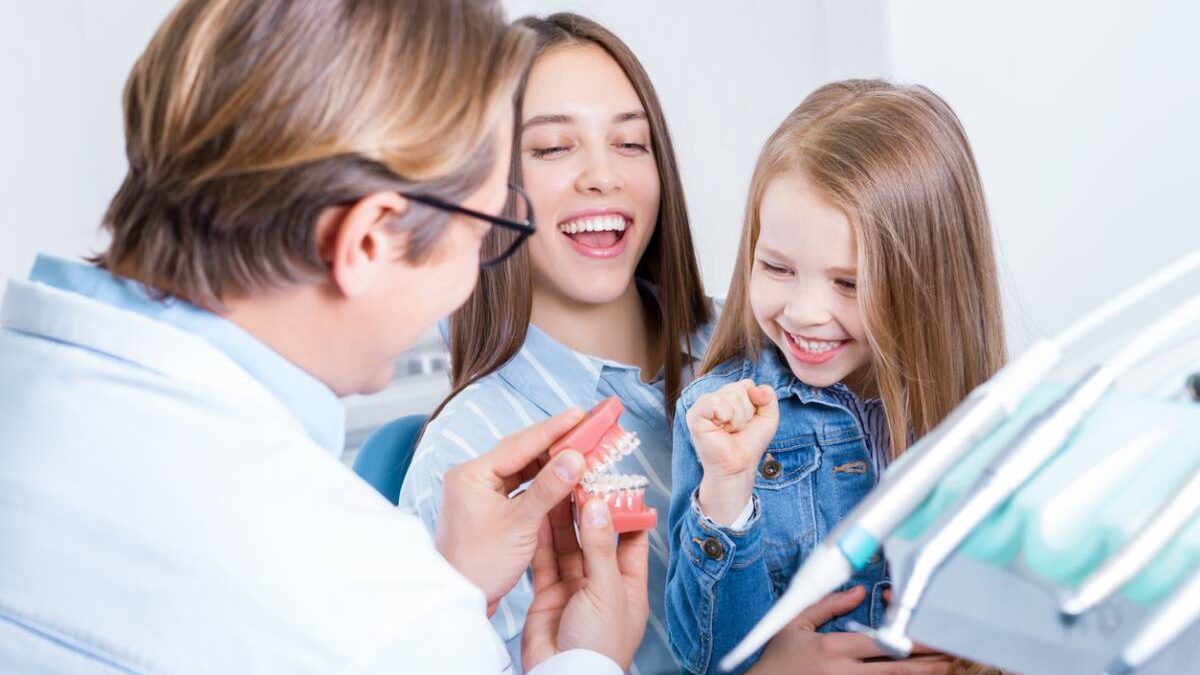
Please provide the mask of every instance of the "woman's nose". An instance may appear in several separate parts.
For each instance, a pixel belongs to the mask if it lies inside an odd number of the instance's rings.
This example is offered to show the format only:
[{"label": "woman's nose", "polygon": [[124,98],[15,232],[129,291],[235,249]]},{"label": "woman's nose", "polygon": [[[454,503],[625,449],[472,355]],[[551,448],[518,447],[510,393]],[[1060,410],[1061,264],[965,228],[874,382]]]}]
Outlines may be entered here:
[{"label": "woman's nose", "polygon": [[576,187],[579,192],[588,194],[603,195],[622,189],[624,185],[623,178],[604,152],[590,152],[584,157],[585,164],[582,168],[576,182]]}]

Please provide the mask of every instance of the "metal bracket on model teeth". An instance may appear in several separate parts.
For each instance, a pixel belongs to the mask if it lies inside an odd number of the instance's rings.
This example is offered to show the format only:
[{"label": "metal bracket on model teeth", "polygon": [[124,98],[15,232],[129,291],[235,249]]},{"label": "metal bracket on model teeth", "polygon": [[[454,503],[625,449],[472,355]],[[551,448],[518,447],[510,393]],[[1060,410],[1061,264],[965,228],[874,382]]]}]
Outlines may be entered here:
[{"label": "metal bracket on model teeth", "polygon": [[619,474],[609,475],[605,474],[597,477],[583,486],[588,493],[594,495],[602,495],[608,497],[614,494],[622,495],[647,488],[649,480],[644,476],[629,474]]},{"label": "metal bracket on model teeth", "polygon": [[640,444],[640,440],[635,432],[626,432],[615,446],[606,443],[599,446],[604,452],[604,458],[585,474],[584,482],[590,482],[605,474],[619,461],[633,452]]}]

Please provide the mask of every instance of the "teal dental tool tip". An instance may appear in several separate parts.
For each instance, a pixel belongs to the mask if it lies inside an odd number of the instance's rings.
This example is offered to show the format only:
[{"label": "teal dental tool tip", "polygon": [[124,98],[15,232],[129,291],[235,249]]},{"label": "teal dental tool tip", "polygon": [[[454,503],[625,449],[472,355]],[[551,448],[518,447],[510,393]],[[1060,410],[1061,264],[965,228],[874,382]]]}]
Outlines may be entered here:
[{"label": "teal dental tool tip", "polygon": [[859,571],[865,568],[878,551],[880,547],[879,541],[862,527],[854,525],[841,537],[837,541],[837,545],[853,569]]}]

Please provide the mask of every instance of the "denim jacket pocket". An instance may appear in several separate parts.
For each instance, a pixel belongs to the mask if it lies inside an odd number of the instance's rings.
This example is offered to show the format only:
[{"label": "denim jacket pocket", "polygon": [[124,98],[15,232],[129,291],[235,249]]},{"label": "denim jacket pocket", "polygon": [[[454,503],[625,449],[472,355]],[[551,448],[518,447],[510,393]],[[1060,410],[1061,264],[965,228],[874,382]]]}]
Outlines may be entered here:
[{"label": "denim jacket pocket", "polygon": [[782,592],[800,560],[808,554],[814,543],[814,510],[812,477],[820,463],[820,451],[811,436],[772,441],[760,462],[755,481],[755,491],[760,503],[763,557],[776,594]]},{"label": "denim jacket pocket", "polygon": [[758,465],[754,486],[756,490],[779,491],[794,485],[815,471],[819,458],[819,452],[816,444],[810,435],[797,438],[774,440],[768,446]]}]

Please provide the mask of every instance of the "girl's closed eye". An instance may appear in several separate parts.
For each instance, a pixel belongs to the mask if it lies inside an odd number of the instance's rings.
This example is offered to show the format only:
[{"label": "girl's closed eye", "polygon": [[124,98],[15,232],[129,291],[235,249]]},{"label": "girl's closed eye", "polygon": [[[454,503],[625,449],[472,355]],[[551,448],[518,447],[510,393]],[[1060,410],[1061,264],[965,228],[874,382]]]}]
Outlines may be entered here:
[{"label": "girl's closed eye", "polygon": [[857,282],[855,279],[845,278],[839,278],[834,281],[835,285],[843,292],[851,294],[855,293],[857,289]]},{"label": "girl's closed eye", "polygon": [[769,274],[782,277],[790,275],[791,271],[789,268],[760,259],[759,262],[763,270]]}]

